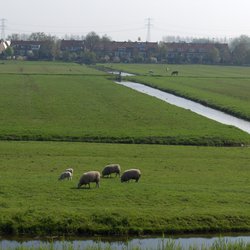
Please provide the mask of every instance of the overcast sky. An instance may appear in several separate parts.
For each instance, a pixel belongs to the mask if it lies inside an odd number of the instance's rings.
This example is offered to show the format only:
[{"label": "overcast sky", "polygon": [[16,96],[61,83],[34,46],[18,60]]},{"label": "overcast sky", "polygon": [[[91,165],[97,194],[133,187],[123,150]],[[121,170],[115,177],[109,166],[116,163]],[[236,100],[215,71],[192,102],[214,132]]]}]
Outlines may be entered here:
[{"label": "overcast sky", "polygon": [[243,34],[250,36],[250,0],[141,0],[1,0],[0,19],[6,19],[5,24],[5,37],[10,34],[15,33],[24,33],[29,34],[33,32],[41,32],[62,37],[66,34],[83,36],[93,30],[101,36],[106,34],[114,40],[121,41],[126,41],[128,40],[137,41],[139,36],[143,42],[147,39],[148,30],[147,26],[149,17],[151,21],[150,34],[150,41],[161,41],[164,36],[198,37],[221,38],[225,37],[230,38],[236,37]]}]

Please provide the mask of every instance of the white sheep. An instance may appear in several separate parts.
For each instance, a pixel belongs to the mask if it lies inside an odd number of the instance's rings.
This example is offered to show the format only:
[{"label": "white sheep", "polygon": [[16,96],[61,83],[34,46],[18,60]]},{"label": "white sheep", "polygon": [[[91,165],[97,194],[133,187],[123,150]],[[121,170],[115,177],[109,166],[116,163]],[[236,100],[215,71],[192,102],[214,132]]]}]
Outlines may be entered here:
[{"label": "white sheep", "polygon": [[68,171],[66,171],[62,173],[61,174],[58,179],[58,180],[62,180],[67,179],[68,180],[72,180],[72,173]]},{"label": "white sheep", "polygon": [[112,164],[105,166],[103,170],[102,171],[102,177],[108,176],[111,177],[111,174],[114,173],[117,175],[115,176],[119,175],[120,177],[121,169],[121,168],[119,164]]},{"label": "white sheep", "polygon": [[128,169],[130,170],[126,170],[122,175],[121,178],[121,182],[126,182],[132,179],[133,179],[137,182],[138,182],[141,176],[141,171],[138,169]]},{"label": "white sheep", "polygon": [[90,189],[90,182],[94,182],[96,183],[96,187],[100,188],[99,187],[100,177],[100,173],[97,171],[90,171],[85,173],[81,176],[81,177],[78,184],[78,188],[79,188],[83,185],[88,185]]},{"label": "white sheep", "polygon": [[73,176],[73,168],[67,168],[65,171],[71,172]]}]

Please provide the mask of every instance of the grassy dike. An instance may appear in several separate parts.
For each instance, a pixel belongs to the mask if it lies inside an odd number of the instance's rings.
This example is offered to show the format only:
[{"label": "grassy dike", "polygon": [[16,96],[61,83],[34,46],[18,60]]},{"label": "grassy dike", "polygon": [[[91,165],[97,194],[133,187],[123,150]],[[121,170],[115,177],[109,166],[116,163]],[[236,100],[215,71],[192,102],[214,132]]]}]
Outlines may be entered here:
[{"label": "grassy dike", "polygon": [[[96,234],[107,235],[131,235],[165,233],[196,233],[237,231],[241,232],[250,230],[249,198],[250,190],[249,178],[250,174],[249,169],[250,148],[237,148],[151,145],[104,144],[86,143],[46,142],[13,142],[1,141],[0,146],[0,206],[1,210],[0,219],[0,234],[19,235],[92,235]],[[100,188],[82,189],[75,188],[82,173],[89,170],[101,170],[105,164],[114,163],[120,163],[123,171],[129,168],[140,168],[142,172],[141,180],[137,183],[120,183],[118,178],[107,178],[101,179]],[[72,181],[58,181],[58,176],[67,167],[74,167],[74,176]]]}]

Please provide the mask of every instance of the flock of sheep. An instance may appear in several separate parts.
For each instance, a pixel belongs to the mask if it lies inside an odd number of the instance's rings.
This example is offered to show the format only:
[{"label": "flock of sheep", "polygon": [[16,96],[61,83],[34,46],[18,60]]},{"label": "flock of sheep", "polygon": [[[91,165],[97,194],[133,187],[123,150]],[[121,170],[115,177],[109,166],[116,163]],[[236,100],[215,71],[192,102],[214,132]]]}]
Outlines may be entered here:
[{"label": "flock of sheep", "polygon": [[[102,171],[102,177],[111,177],[111,174],[116,174],[116,176],[119,175],[121,180],[121,182],[127,182],[131,180],[136,180],[134,181],[138,182],[141,176],[141,171],[138,169],[131,169],[127,170],[120,176],[121,173],[121,168],[119,164],[112,164],[105,166],[103,170]],[[96,187],[99,187],[99,183],[101,178],[101,175],[99,171],[88,171],[90,172],[86,172],[81,176],[77,187],[79,188],[83,185],[88,185],[90,189],[90,185],[91,181],[96,183]],[[73,176],[73,168],[68,168],[59,176],[58,180],[71,180]]]}]

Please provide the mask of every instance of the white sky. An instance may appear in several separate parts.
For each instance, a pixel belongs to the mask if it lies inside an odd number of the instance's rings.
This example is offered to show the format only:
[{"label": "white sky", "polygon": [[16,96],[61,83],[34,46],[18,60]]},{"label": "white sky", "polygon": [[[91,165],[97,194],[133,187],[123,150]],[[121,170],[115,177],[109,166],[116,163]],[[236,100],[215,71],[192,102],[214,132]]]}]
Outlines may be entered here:
[{"label": "white sky", "polygon": [[250,36],[250,0],[153,0],[49,0],[0,0],[0,19],[5,18],[5,37],[10,34],[15,33],[24,33],[29,34],[33,32],[42,32],[60,37],[66,35],[85,35],[90,32],[94,31],[101,36],[106,34],[116,41],[125,41],[130,40],[135,41],[140,37],[142,41],[145,41],[147,36],[147,18],[151,18],[150,41],[161,41],[164,36],[198,37],[221,38],[225,37],[230,38],[239,36],[244,34]]}]

